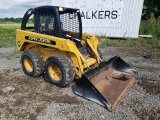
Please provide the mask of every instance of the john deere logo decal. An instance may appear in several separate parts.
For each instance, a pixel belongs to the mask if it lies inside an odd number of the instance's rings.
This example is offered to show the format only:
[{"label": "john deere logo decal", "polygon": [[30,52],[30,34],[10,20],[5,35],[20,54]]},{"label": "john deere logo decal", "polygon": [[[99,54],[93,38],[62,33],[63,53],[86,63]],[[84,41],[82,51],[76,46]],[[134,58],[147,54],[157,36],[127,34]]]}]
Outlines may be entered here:
[{"label": "john deere logo decal", "polygon": [[54,41],[52,41],[46,38],[42,38],[37,36],[25,36],[25,39],[31,41],[38,42],[42,43],[55,45],[57,43]]}]

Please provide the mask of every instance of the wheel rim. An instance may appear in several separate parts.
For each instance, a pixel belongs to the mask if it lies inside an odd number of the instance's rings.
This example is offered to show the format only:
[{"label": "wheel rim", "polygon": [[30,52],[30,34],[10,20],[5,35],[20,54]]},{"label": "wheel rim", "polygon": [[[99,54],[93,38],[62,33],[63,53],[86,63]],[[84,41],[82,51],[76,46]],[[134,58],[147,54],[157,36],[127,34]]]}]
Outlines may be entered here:
[{"label": "wheel rim", "polygon": [[61,80],[62,76],[62,72],[59,66],[55,64],[51,64],[48,69],[50,77],[55,81],[57,82]]},{"label": "wheel rim", "polygon": [[28,72],[32,72],[33,70],[33,65],[31,60],[27,57],[24,59],[24,65],[26,69]]}]

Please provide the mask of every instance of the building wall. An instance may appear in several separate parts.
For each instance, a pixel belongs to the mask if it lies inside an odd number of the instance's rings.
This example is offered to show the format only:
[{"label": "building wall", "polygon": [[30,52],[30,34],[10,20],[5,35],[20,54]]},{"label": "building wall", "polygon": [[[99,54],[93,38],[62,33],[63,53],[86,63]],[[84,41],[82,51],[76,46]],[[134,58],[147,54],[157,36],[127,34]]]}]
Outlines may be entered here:
[{"label": "building wall", "polygon": [[138,38],[139,29],[140,25],[142,11],[143,5],[144,0],[57,0],[52,0],[52,5],[57,6],[62,6],[66,7],[79,8],[81,11],[83,30],[84,33],[88,33],[100,35],[104,35],[108,37],[127,38]]}]

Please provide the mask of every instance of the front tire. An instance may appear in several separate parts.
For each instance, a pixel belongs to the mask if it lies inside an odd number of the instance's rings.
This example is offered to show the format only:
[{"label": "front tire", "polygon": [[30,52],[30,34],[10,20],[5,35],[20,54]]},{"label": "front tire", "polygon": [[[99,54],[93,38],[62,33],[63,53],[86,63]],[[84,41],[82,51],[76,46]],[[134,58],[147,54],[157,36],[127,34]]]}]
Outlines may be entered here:
[{"label": "front tire", "polygon": [[50,83],[60,87],[64,87],[71,83],[73,80],[75,76],[74,67],[72,62],[69,58],[64,55],[55,55],[50,57],[49,57],[46,62],[45,67],[45,69],[43,77],[46,81]]},{"label": "front tire", "polygon": [[41,57],[41,53],[39,51],[33,50],[26,50],[28,51],[24,51],[21,57],[21,61],[23,72],[27,75],[34,78],[39,76],[43,73],[44,65],[43,58]]}]

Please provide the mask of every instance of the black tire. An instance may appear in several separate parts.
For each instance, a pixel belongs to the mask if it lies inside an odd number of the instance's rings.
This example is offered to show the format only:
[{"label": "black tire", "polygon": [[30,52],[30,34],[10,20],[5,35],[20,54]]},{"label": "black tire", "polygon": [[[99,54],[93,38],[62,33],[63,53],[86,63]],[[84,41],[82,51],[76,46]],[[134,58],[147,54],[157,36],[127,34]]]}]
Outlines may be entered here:
[{"label": "black tire", "polygon": [[[46,81],[59,87],[64,87],[70,84],[73,80],[75,76],[74,67],[72,62],[69,58],[64,55],[55,55],[50,57],[46,60],[44,73],[43,77],[45,80]],[[54,71],[53,73],[51,72]],[[57,76],[59,77],[54,77]],[[52,75],[53,74],[55,75]]]},{"label": "black tire", "polygon": [[29,76],[34,78],[39,76],[42,75],[42,74],[44,70],[44,64],[42,56],[40,52],[35,50],[26,50],[28,51],[24,51],[21,57],[21,62],[23,70],[24,73]]},{"label": "black tire", "polygon": [[103,58],[101,50],[98,48],[97,47],[98,54],[101,59],[102,61],[103,59]]}]

